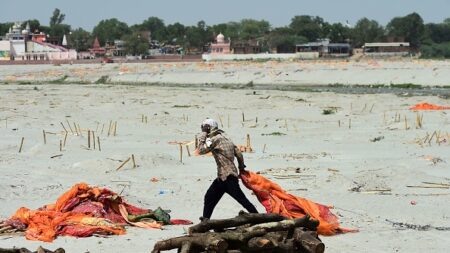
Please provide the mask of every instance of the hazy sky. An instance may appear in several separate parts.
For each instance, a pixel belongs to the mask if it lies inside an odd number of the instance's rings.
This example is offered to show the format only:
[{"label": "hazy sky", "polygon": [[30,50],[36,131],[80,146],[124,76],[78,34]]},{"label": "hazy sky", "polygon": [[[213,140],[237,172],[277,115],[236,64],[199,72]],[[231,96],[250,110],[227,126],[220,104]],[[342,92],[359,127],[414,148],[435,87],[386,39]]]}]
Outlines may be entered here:
[{"label": "hazy sky", "polygon": [[162,18],[166,24],[177,22],[187,25],[195,25],[199,20],[203,20],[209,25],[231,21],[238,21],[244,18],[263,19],[268,21],[275,27],[288,25],[292,17],[296,15],[319,15],[329,22],[343,22],[347,20],[353,25],[359,18],[366,17],[377,20],[384,25],[392,18],[396,16],[403,16],[412,12],[418,12],[426,22],[441,22],[446,18],[450,17],[450,0],[339,0],[227,0],[223,1],[211,0],[161,0],[157,1],[151,0],[0,0],[0,22],[13,21],[20,21],[35,18],[39,20],[41,24],[48,25],[50,16],[54,8],[59,8],[66,16],[65,23],[70,24],[74,28],[80,27],[90,30],[101,20],[114,17],[131,25],[141,22],[149,16],[156,16]]}]

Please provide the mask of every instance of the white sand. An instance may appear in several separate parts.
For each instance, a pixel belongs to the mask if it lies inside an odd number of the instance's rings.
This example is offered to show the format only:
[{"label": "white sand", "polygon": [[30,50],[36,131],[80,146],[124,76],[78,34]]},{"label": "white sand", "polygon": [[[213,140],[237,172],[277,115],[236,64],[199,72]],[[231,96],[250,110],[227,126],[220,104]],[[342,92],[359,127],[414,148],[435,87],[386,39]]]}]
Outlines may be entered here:
[{"label": "white sand", "polygon": [[252,62],[178,63],[107,64],[103,65],[96,64],[84,65],[64,65],[60,66],[46,65],[22,65],[12,66],[0,65],[0,82],[14,83],[39,81],[45,82],[64,78],[66,83],[75,82],[92,83],[104,77],[110,83],[131,83],[201,85],[207,84],[222,85],[246,85],[250,83],[260,86],[270,86],[274,84],[283,85],[323,85],[334,84],[357,85],[383,85],[411,83],[426,86],[450,86],[450,61],[414,60],[368,60],[359,61],[332,60],[320,61],[276,62],[272,61],[258,63]]},{"label": "white sand", "polygon": [[[446,252],[450,243],[450,232],[432,229],[428,231],[404,230],[393,227],[386,219],[414,224],[450,227],[450,190],[406,188],[407,185],[420,185],[423,181],[449,183],[450,146],[449,142],[422,147],[413,141],[435,131],[450,132],[448,112],[424,112],[424,129],[415,129],[416,114],[407,109],[412,105],[423,101],[446,105],[450,101],[432,97],[398,97],[394,95],[343,95],[328,93],[311,93],[268,91],[241,90],[90,85],[43,85],[34,90],[34,85],[2,85],[0,89],[0,218],[5,219],[22,206],[36,208],[55,201],[57,197],[78,182],[107,187],[122,193],[130,203],[149,208],[164,207],[172,210],[172,217],[190,219],[196,222],[202,211],[203,196],[216,174],[215,164],[212,157],[185,157],[182,165],[178,160],[178,147],[167,142],[191,140],[199,130],[200,122],[207,116],[223,119],[223,128],[237,144],[245,144],[245,134],[250,133],[255,153],[245,154],[247,168],[256,171],[271,169],[300,168],[305,177],[279,180],[267,175],[292,193],[325,204],[334,205],[344,227],[358,228],[361,232],[330,237],[322,237],[328,252]],[[0,237],[0,247],[24,247],[35,249],[40,245],[52,249],[63,247],[69,252],[148,252],[157,240],[182,235],[184,231],[182,226],[167,226],[163,231],[128,228],[128,235],[105,238],[94,237],[83,239],[60,237],[51,244],[29,241],[22,237]],[[61,123],[67,120],[80,124],[81,128],[95,130],[101,138],[102,151],[86,150],[87,138],[69,134],[64,150],[59,152],[59,143],[63,136]],[[242,208],[226,195],[216,208],[213,218],[223,218],[235,216]],[[348,191],[356,185],[361,184],[361,191],[391,188],[391,196]],[[114,171],[130,154],[135,154],[138,168],[133,169],[130,163],[119,171]],[[117,135],[108,137],[106,133],[110,120],[118,122]],[[322,116],[322,110],[328,106],[339,107],[336,114]],[[433,165],[425,156],[439,157],[444,161]],[[259,211],[264,209],[246,189],[247,194]],[[47,145],[43,144],[42,129],[56,134],[47,134]],[[25,138],[22,154],[18,153],[21,136]],[[273,132],[283,132],[286,136],[262,136]],[[401,113],[402,122],[394,122],[395,113]],[[148,115],[148,124],[141,122],[141,114]],[[368,140],[379,136],[385,136],[379,143]],[[404,120],[406,115],[410,129],[405,131]],[[157,183],[149,182],[153,176],[162,180]],[[118,180],[129,181],[129,186],[124,187]],[[168,190],[167,194],[159,195],[160,190]],[[242,111],[247,121],[242,125]],[[3,73],[11,70],[1,66]],[[54,65],[39,68],[54,69]],[[266,153],[261,152],[266,143]],[[425,194],[448,194],[432,196]],[[347,126],[351,118],[351,129]],[[59,154],[64,156],[50,159]]]}]

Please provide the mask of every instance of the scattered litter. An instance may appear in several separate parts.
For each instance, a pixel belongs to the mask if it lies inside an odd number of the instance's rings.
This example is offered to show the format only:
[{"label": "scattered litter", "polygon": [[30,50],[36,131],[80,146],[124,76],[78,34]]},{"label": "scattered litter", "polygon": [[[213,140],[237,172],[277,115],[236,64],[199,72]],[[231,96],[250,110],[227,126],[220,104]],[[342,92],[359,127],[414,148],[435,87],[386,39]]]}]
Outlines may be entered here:
[{"label": "scattered litter", "polygon": [[369,140],[372,142],[377,142],[385,138],[383,137],[385,136],[378,136],[380,137],[376,137],[372,139]]},{"label": "scattered litter", "polygon": [[430,225],[419,225],[406,223],[400,222],[395,222],[387,219],[385,220],[393,225],[391,226],[393,226],[400,229],[408,229],[422,231],[428,231],[433,229],[443,231],[450,231],[450,227],[437,227]]},{"label": "scattered litter", "polygon": [[159,191],[159,195],[163,195],[171,193],[173,194],[175,192],[172,190],[164,189],[160,189]]},{"label": "scattered litter", "polygon": [[287,134],[280,132],[273,132],[271,133],[264,134],[264,133],[260,135],[265,136],[283,136]]},{"label": "scattered litter", "polygon": [[424,156],[424,159],[428,161],[431,161],[433,165],[436,165],[438,163],[445,162],[445,161],[438,157],[434,157],[429,155],[428,156]]}]

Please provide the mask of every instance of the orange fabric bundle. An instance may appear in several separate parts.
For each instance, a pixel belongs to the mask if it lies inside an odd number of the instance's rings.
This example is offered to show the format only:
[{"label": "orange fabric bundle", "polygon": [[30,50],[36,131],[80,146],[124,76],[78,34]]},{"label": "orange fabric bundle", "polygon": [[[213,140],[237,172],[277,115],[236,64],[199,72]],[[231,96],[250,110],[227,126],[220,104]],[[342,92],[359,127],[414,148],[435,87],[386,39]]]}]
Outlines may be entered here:
[{"label": "orange fabric bundle", "polygon": [[84,183],[80,183],[75,185],[68,191],[58,198],[55,204],[47,205],[37,210],[31,210],[25,207],[19,208],[16,212],[6,223],[16,228],[22,229],[26,229],[26,238],[30,240],[38,240],[48,242],[52,242],[57,235],[69,235],[79,237],[83,237],[90,236],[94,234],[113,234],[118,235],[125,234],[127,230],[122,226],[127,224],[147,228],[161,228],[161,224],[157,222],[130,222],[128,219],[128,214],[139,215],[149,213],[150,210],[138,208],[127,203],[119,196],[115,193],[107,189],[95,187],[91,187]]},{"label": "orange fabric bundle", "polygon": [[276,213],[289,218],[300,218],[307,214],[314,219],[319,220],[318,233],[322,235],[334,235],[338,233],[353,232],[358,231],[356,230],[343,228],[339,226],[339,222],[337,216],[330,212],[330,207],[313,202],[307,199],[298,197],[290,194],[285,191],[277,184],[255,173],[248,171],[243,171],[240,176],[245,186],[254,192],[260,202],[266,209],[267,213]]},{"label": "orange fabric bundle", "polygon": [[426,103],[419,103],[409,109],[411,110],[450,110],[450,106],[442,106]]}]

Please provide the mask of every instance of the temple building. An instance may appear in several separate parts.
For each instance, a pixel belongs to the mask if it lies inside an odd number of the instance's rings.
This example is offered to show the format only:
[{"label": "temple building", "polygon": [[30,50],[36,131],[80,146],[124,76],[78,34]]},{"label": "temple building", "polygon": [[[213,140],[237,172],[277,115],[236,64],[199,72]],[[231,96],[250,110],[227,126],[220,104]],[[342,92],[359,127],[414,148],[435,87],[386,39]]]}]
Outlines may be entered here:
[{"label": "temple building", "polygon": [[5,36],[0,38],[0,60],[30,61],[37,60],[73,60],[77,59],[77,53],[75,50],[71,50],[64,47],[48,43],[46,34],[42,33],[31,33],[28,22],[25,29],[21,30],[22,23],[16,22],[9,30],[9,31]]},{"label": "temple building", "polygon": [[230,54],[231,52],[231,44],[230,40],[226,41],[225,38],[225,37],[221,32],[216,38],[216,42],[211,43],[210,52],[212,54]]}]

